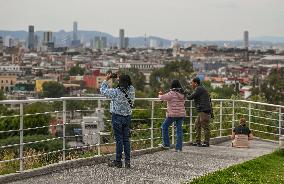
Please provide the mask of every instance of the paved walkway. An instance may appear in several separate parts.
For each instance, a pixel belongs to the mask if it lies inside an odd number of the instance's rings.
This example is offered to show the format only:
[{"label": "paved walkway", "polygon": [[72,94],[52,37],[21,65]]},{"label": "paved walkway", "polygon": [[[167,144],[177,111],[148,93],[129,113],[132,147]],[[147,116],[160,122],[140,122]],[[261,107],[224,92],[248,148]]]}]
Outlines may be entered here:
[{"label": "paved walkway", "polygon": [[155,183],[153,184],[166,183],[179,183],[188,181],[194,178],[235,164],[240,163],[271,152],[279,145],[273,143],[255,140],[253,142],[252,148],[249,149],[231,148],[229,142],[225,142],[218,145],[213,145],[208,148],[203,148],[188,146],[184,147],[183,152],[176,152],[173,150],[162,151],[150,154],[139,156],[132,159],[132,169],[118,168],[109,168],[106,163],[90,166],[80,167],[75,169],[65,170],[59,173],[55,173],[16,182],[13,183],[18,184],[52,184],[56,183],[67,184],[75,184],[95,183],[93,184],[106,183],[131,184],[133,183],[138,184]]}]

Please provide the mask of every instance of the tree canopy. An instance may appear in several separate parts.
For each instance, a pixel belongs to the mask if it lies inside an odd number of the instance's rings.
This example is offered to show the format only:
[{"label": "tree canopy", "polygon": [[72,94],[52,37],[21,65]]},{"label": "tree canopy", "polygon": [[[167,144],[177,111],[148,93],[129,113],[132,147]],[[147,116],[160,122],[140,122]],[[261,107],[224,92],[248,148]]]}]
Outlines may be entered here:
[{"label": "tree canopy", "polygon": [[150,76],[150,86],[153,92],[156,93],[160,90],[164,91],[169,89],[171,84],[172,79],[178,79],[184,87],[188,85],[188,81],[193,77],[194,72],[192,64],[189,60],[183,60],[181,61],[174,61],[167,64],[166,64],[164,68],[157,69],[152,72]]},{"label": "tree canopy", "polygon": [[71,76],[83,75],[85,70],[83,68],[79,67],[78,63],[77,65],[71,68],[68,73],[69,73],[70,77]]},{"label": "tree canopy", "polygon": [[48,81],[50,82],[45,82],[43,85],[43,95],[44,97],[53,98],[58,98],[63,96],[64,94],[64,86],[61,84],[57,82],[53,81]]},{"label": "tree canopy", "polygon": [[268,103],[284,105],[284,68],[277,69],[272,69],[270,73],[267,78],[263,81],[261,83],[259,86],[259,87],[253,89],[253,95],[263,95],[266,99]]}]

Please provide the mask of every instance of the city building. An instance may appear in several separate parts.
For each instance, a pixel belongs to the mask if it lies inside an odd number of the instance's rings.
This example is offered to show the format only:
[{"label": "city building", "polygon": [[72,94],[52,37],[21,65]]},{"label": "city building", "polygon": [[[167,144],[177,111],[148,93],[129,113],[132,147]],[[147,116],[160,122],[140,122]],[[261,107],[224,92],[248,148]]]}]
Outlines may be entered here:
[{"label": "city building", "polygon": [[34,26],[32,25],[31,24],[28,28],[29,33],[28,34],[28,48],[31,50],[35,49],[35,41]]},{"label": "city building", "polygon": [[73,22],[73,40],[71,42],[71,47],[75,48],[73,47],[79,47],[81,43],[79,39],[78,38],[78,22]]},{"label": "city building", "polygon": [[93,47],[93,48],[98,49],[103,49],[107,48],[107,37],[101,37],[97,36],[94,38]]},{"label": "city building", "polygon": [[78,40],[78,28],[77,30],[78,26],[78,23],[77,22],[73,22],[73,40]]},{"label": "city building", "polygon": [[119,47],[120,49],[124,49],[125,47],[125,40],[124,33],[124,29],[120,29],[119,32]]},{"label": "city building", "polygon": [[47,50],[45,51],[52,50],[54,48],[53,35],[51,31],[46,31],[48,32],[44,32],[43,47],[45,48],[42,50]]},{"label": "city building", "polygon": [[17,75],[14,74],[14,73],[7,71],[1,71],[0,69],[0,90],[7,92],[11,91],[16,83],[17,81]]},{"label": "city building", "polygon": [[0,37],[0,56],[2,56],[4,51],[4,46],[3,37]]},{"label": "city building", "polygon": [[93,43],[94,48],[99,49],[101,49],[101,38],[99,37],[95,37],[94,40],[94,45]]},{"label": "city building", "polygon": [[244,48],[247,49],[249,48],[249,32],[248,31],[244,31]]},{"label": "city building", "polygon": [[105,36],[101,37],[102,48],[107,48],[107,38],[108,37]]},{"label": "city building", "polygon": [[129,38],[127,37],[125,37],[124,46],[124,48],[128,48],[129,46]]}]

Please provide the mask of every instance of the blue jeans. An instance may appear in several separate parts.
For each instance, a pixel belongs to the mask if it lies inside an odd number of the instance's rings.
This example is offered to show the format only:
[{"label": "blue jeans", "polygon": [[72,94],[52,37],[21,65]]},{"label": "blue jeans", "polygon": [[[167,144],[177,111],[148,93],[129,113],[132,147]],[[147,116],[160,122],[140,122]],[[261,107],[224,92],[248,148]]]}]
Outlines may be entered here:
[{"label": "blue jeans", "polygon": [[122,152],[124,149],[125,157],[125,162],[130,162],[130,140],[129,142],[130,134],[130,130],[131,116],[124,116],[112,113],[112,124],[114,135],[116,142],[116,161],[121,162],[122,156]]},{"label": "blue jeans", "polygon": [[176,144],[176,150],[182,150],[182,145],[183,135],[182,124],[184,120],[184,117],[167,117],[164,121],[162,125],[162,131],[163,141],[163,145],[167,147],[170,147],[169,132],[169,126],[174,122],[175,122],[176,128],[176,135],[177,139]]}]

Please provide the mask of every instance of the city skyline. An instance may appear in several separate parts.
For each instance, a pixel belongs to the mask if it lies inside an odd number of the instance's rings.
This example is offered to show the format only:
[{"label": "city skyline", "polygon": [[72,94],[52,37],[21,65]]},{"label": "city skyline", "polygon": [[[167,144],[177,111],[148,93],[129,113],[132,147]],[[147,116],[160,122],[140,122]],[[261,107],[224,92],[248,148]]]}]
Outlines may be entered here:
[{"label": "city skyline", "polygon": [[62,29],[68,31],[72,31],[72,22],[76,21],[79,23],[78,30],[94,30],[107,32],[113,35],[117,36],[117,30],[124,28],[130,37],[141,36],[145,34],[149,35],[158,36],[172,40],[176,38],[180,40],[232,40],[241,39],[241,34],[244,30],[248,30],[252,36],[283,36],[284,29],[284,25],[280,24],[284,15],[282,8],[284,3],[277,0],[252,0],[248,1],[242,0],[237,1],[231,0],[217,0],[213,2],[206,0],[196,2],[189,0],[178,0],[174,2],[165,2],[161,0],[152,1],[146,0],[142,2],[130,0],[118,1],[107,0],[103,2],[87,0],[80,1],[74,0],[62,0],[58,2],[54,0],[39,2],[35,0],[15,1],[17,0],[1,0],[3,7],[0,13],[0,30],[26,30],[27,25],[35,25],[35,32],[47,30],[58,31]]}]

